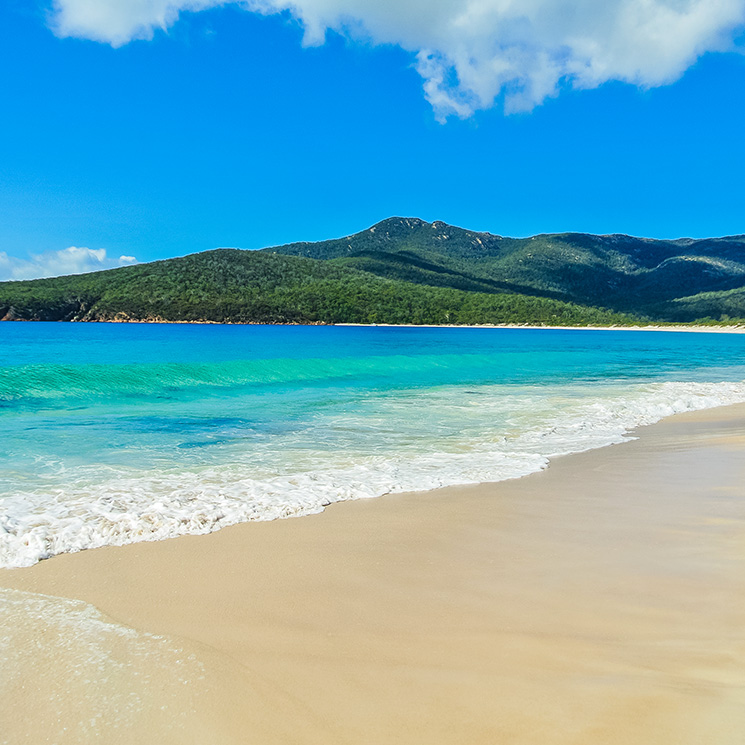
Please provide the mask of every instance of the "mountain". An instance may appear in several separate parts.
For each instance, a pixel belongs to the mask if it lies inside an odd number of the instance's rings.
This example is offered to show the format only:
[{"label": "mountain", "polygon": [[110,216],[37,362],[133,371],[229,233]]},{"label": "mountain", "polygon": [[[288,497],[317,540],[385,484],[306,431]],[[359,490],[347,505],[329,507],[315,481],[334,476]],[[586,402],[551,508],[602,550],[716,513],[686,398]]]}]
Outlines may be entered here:
[{"label": "mountain", "polygon": [[[484,292],[512,292],[564,300],[672,321],[689,321],[706,316],[745,317],[743,293],[725,294],[729,291],[745,287],[745,235],[699,240],[690,239],[658,240],[619,235],[600,236],[580,233],[549,234],[517,239],[463,229],[438,222],[429,223],[415,218],[391,218],[350,237],[316,243],[296,243],[264,250],[270,252],[315,258],[335,265],[358,268],[382,276],[428,285]],[[704,302],[692,297],[711,292],[720,293]]]},{"label": "mountain", "polygon": [[0,320],[143,320],[239,322],[244,323],[516,323],[556,325],[597,325],[665,321],[745,319],[745,236],[708,239],[653,240],[622,235],[554,234],[515,239],[412,218],[391,218],[349,237],[313,243],[297,243],[255,251],[220,249],[179,258],[87,274],[39,280],[0,283]]}]

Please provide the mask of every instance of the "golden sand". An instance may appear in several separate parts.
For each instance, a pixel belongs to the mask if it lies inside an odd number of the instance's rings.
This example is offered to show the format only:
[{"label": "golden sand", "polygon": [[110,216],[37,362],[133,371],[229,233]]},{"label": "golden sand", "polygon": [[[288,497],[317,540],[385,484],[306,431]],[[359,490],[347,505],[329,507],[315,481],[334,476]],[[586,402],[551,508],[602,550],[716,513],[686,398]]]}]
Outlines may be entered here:
[{"label": "golden sand", "polygon": [[[59,556],[30,568],[0,572],[0,586],[84,600],[120,624],[161,636],[185,661],[177,681],[172,658],[160,653],[133,659],[151,687],[139,692],[140,707],[123,726],[113,704],[91,729],[80,725],[101,703],[86,705],[73,679],[67,687],[55,681],[55,707],[49,706],[55,656],[63,640],[71,658],[90,641],[69,632],[44,635],[36,624],[21,646],[29,660],[4,705],[6,742],[42,742],[44,732],[55,742],[323,744],[488,745],[741,745],[745,734],[745,405],[678,416],[640,431],[637,441],[555,460],[547,471],[515,481],[387,497],[332,506],[319,516],[231,527],[214,534]],[[123,675],[97,685],[105,695],[107,686],[138,689],[135,677]]]}]

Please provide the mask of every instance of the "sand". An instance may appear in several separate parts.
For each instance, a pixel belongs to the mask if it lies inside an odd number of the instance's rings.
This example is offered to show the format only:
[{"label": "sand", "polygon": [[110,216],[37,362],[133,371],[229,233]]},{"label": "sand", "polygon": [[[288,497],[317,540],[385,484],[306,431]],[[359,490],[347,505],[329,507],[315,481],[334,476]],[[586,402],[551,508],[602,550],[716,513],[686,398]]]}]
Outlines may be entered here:
[{"label": "sand", "polygon": [[[132,664],[102,670],[86,690],[70,671],[91,646],[89,634],[44,630],[44,619],[18,619],[17,686],[1,696],[5,742],[278,743],[561,745],[745,744],[745,405],[677,416],[639,431],[637,441],[555,460],[547,471],[516,481],[446,489],[335,505],[319,516],[237,526],[209,535],[63,555],[29,568],[0,571],[0,586],[86,601],[117,622],[138,630],[143,649],[111,649],[111,656]],[[138,702],[125,720],[120,715],[123,692]],[[90,686],[100,694],[91,704]]]},{"label": "sand", "polygon": [[500,324],[477,324],[473,325],[461,324],[384,324],[339,323],[333,325],[340,326],[363,327],[374,326],[392,328],[450,328],[546,330],[593,331],[670,332],[740,334],[745,333],[745,326],[740,324],[732,325],[692,325],[680,324],[659,325],[653,323],[635,326],[584,326],[538,325],[506,323]]}]

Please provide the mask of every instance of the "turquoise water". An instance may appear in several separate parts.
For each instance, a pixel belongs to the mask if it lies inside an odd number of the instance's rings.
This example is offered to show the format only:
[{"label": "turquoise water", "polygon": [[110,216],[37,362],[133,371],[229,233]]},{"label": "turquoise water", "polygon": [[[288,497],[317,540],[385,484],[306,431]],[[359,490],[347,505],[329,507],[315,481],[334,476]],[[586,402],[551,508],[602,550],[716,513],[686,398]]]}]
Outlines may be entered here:
[{"label": "turquoise water", "polygon": [[0,323],[0,415],[4,442],[0,454],[0,566],[23,566],[61,552],[214,530],[234,522],[309,514],[339,500],[378,496],[384,493],[522,476],[545,467],[550,457],[622,441],[629,430],[675,412],[745,400],[745,335],[574,330],[471,329]]}]

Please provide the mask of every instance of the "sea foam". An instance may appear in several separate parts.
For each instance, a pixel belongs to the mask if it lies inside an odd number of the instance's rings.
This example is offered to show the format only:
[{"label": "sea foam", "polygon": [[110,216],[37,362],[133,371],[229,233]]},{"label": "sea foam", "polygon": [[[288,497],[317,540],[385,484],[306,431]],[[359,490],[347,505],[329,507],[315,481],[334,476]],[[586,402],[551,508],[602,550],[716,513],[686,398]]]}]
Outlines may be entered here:
[{"label": "sea foam", "polygon": [[[375,497],[391,493],[518,478],[545,468],[552,457],[623,442],[634,428],[652,423],[672,414],[745,401],[745,382],[658,382],[573,386],[509,386],[483,385],[467,389],[451,386],[405,392],[373,403],[365,415],[338,411],[327,414],[300,441],[278,436],[261,449],[244,452],[234,445],[222,458],[183,465],[162,463],[159,467],[85,465],[60,469],[55,478],[24,488],[22,479],[0,502],[0,567],[22,567],[64,552],[209,532],[240,522],[276,519],[317,513],[334,502]],[[335,432],[331,446],[322,446],[325,431]],[[347,437],[349,448],[337,447]]]}]

